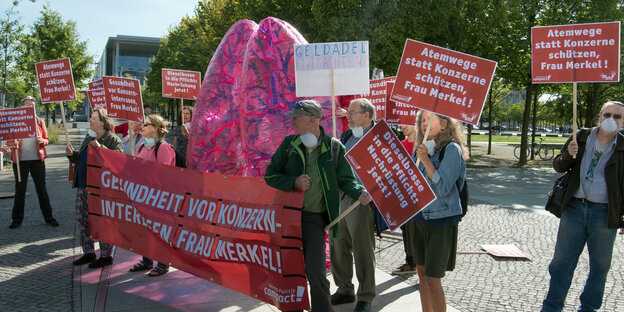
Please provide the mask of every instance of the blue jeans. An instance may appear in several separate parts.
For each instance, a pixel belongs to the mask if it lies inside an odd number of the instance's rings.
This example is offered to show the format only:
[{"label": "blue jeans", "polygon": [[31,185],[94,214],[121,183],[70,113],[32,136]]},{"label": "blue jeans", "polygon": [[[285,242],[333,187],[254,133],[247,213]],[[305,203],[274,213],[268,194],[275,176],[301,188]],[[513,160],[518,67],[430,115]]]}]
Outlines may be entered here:
[{"label": "blue jeans", "polygon": [[562,214],[553,258],[549,266],[549,272],[551,277],[549,291],[543,302],[542,310],[547,312],[552,311],[561,311],[564,306],[564,302],[569,289],[578,260],[586,243],[588,251],[590,271],[580,298],[581,305],[577,311],[594,311],[601,308],[606,278],[611,264],[613,247],[617,229],[607,229],[607,204],[587,204],[573,198]]}]

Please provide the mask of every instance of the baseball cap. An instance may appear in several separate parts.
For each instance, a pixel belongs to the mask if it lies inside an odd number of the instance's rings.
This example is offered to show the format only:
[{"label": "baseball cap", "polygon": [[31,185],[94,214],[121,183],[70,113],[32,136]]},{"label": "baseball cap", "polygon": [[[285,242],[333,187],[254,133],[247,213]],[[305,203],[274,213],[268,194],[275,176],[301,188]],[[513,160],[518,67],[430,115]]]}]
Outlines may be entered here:
[{"label": "baseball cap", "polygon": [[290,111],[286,112],[285,115],[291,117],[306,115],[315,117],[321,119],[322,117],[322,110],[321,106],[317,101],[311,100],[303,100],[295,103],[294,108]]}]

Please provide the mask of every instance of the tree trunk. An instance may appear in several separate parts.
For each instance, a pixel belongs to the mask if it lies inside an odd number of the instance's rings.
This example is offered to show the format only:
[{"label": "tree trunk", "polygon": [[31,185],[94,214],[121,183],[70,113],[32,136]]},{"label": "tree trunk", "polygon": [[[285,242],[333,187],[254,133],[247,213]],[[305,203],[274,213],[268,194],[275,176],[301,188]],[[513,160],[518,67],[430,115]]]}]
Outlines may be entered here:
[{"label": "tree trunk", "polygon": [[530,111],[534,86],[530,80],[526,87],[525,108],[523,116],[522,128],[521,137],[521,147],[519,163],[520,166],[523,166],[527,164],[527,154],[526,154],[528,142],[528,129],[530,117]]},{"label": "tree trunk", "polygon": [[49,112],[50,114],[49,104],[44,104],[45,110],[45,120],[46,126],[49,126]]},{"label": "tree trunk", "polygon": [[538,87],[535,87],[532,98],[532,130],[533,128],[531,135],[531,146],[534,147],[530,149],[530,159],[533,160],[535,159],[535,136],[537,125],[537,103]]}]

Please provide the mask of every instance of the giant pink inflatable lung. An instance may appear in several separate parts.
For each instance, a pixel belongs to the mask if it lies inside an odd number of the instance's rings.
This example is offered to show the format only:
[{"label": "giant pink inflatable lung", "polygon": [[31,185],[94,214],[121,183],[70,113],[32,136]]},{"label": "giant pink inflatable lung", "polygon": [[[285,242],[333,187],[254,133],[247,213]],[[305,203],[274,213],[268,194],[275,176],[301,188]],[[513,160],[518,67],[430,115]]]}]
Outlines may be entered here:
[{"label": "giant pink inflatable lung", "polygon": [[[199,98],[196,104],[192,124],[187,156],[188,168],[209,172],[234,175],[255,176],[263,176],[273,154],[284,137],[293,133],[289,118],[283,114],[291,109],[298,99],[295,93],[294,57],[294,44],[303,44],[307,43],[301,34],[289,24],[276,18],[268,17],[256,25],[253,21],[244,20],[237,22],[227,33],[213,57],[206,72]],[[324,117],[321,122],[327,134],[331,136],[331,97],[316,97],[323,107]],[[343,129],[339,118],[337,129]]]}]

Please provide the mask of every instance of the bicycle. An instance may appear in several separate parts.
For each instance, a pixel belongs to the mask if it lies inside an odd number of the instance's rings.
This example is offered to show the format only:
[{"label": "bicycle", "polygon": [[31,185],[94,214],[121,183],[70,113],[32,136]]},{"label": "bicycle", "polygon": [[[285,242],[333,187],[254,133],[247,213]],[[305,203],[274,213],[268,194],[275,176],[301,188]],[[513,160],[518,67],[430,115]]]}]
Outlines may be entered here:
[{"label": "bicycle", "polygon": [[[539,143],[535,143],[531,144],[530,149],[526,149],[527,156],[527,160],[530,156],[531,149],[534,151],[534,155],[538,155],[542,160],[553,160],[555,153],[555,147],[551,144],[543,144],[544,139],[540,137],[539,139]],[[515,157],[518,159],[520,158],[520,154],[521,146],[519,145],[515,147],[513,152]]]}]

